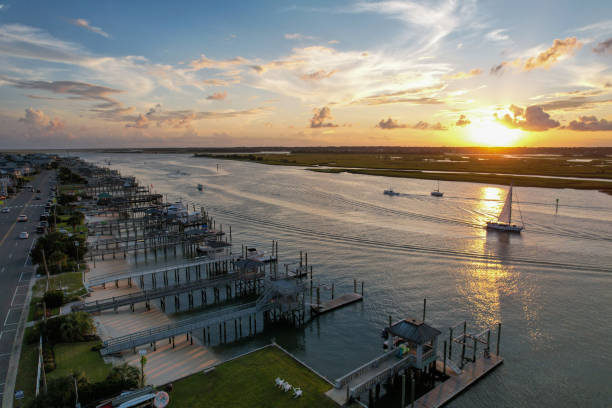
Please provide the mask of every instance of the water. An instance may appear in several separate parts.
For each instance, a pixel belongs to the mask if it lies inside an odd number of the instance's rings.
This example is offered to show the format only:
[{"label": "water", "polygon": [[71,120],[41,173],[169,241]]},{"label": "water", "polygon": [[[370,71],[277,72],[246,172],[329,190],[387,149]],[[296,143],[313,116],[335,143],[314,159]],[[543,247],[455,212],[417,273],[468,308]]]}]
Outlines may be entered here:
[{"label": "water", "polygon": [[[512,214],[523,219],[526,227],[522,235],[487,233],[481,226],[500,212],[507,188],[485,184],[441,182],[444,198],[429,197],[435,183],[425,180],[388,178],[349,174],[321,174],[293,167],[270,166],[181,155],[139,154],[82,154],[85,159],[102,164],[102,160],[112,160],[112,166],[173,199],[205,206],[219,223],[232,225],[234,244],[246,244],[270,251],[272,239],[278,240],[281,263],[296,259],[300,250],[307,250],[317,278],[336,284],[336,294],[353,290],[353,278],[365,282],[365,301],[318,318],[301,330],[268,330],[254,338],[214,349],[219,355],[232,355],[269,342],[272,338],[329,378],[336,378],[382,352],[380,332],[391,314],[394,320],[406,317],[421,318],[423,297],[428,299],[427,321],[447,334],[447,328],[466,319],[472,333],[503,322],[501,351],[506,363],[451,403],[455,407],[524,406],[612,406],[610,382],[612,355],[610,350],[612,297],[612,196],[593,191],[514,188],[519,201]],[[381,191],[391,185],[403,195],[395,197],[384,196]],[[558,197],[560,205],[556,216],[554,203]],[[202,193],[196,189],[199,182],[205,186]],[[167,177],[180,171],[189,175]]]}]

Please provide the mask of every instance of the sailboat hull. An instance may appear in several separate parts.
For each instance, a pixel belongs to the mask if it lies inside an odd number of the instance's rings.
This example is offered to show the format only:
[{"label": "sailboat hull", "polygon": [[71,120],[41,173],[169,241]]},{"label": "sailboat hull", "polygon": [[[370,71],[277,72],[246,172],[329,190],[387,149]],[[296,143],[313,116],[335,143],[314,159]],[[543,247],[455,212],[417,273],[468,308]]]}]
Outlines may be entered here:
[{"label": "sailboat hull", "polygon": [[512,224],[501,223],[497,222],[487,222],[487,224],[486,228],[489,230],[493,230],[511,232],[520,233],[524,228],[524,227]]}]

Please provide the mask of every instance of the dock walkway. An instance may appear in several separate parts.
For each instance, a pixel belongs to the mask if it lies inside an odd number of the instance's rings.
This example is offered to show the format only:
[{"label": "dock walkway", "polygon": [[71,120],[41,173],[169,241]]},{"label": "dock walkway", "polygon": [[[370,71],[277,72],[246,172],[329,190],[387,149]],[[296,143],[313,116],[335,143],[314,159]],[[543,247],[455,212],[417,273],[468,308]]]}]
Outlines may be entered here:
[{"label": "dock walkway", "polygon": [[263,311],[270,307],[270,305],[263,305],[256,302],[251,302],[236,306],[224,308],[204,315],[170,324],[151,328],[128,335],[110,339],[103,342],[103,347],[100,351],[103,356],[162,340],[167,339],[180,334],[190,333],[198,329],[204,328],[223,323],[225,321],[236,319]]},{"label": "dock walkway", "polygon": [[239,257],[238,255],[230,255],[228,256],[222,256],[214,258],[205,258],[193,262],[157,268],[128,273],[114,274],[110,274],[86,280],[85,284],[87,288],[103,285],[121,280],[134,279],[146,276],[183,269],[189,269],[224,262],[234,263]]},{"label": "dock walkway", "polygon": [[153,300],[183,293],[193,292],[199,290],[204,290],[213,287],[222,287],[238,280],[249,280],[260,279],[264,277],[264,273],[250,273],[244,274],[234,273],[230,273],[217,278],[203,279],[175,285],[153,289],[145,290],[140,292],[77,304],[72,306],[72,311],[81,311],[91,313],[114,309],[115,311],[120,307],[129,305],[132,306],[138,303],[147,303]]},{"label": "dock walkway", "polygon": [[326,302],[319,304],[313,304],[312,309],[315,314],[321,314],[326,313],[353,303],[363,300],[363,296],[359,294],[355,293],[348,293]]},{"label": "dock walkway", "polygon": [[498,366],[503,363],[503,358],[496,355],[490,355],[490,358],[482,357],[475,362],[467,365],[459,375],[451,377],[415,401],[415,407],[422,408],[437,408],[443,406],[462,392]]}]

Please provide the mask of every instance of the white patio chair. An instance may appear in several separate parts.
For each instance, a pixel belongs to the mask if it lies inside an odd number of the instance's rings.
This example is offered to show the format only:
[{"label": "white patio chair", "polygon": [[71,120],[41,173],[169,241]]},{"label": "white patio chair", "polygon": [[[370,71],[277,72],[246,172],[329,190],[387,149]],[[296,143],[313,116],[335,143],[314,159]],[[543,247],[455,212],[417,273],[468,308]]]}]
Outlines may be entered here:
[{"label": "white patio chair", "polygon": [[293,398],[299,398],[302,394],[303,393],[301,389],[302,388],[294,388],[293,393]]}]

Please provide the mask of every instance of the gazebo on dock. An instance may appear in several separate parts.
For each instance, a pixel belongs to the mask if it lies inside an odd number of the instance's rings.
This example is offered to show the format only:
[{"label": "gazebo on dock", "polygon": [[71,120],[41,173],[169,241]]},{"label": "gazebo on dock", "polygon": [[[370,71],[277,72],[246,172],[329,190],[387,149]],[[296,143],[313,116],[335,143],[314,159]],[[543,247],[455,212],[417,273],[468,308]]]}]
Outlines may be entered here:
[{"label": "gazebo on dock", "polygon": [[404,344],[409,348],[407,352],[414,354],[416,358],[416,368],[422,369],[436,360],[436,353],[438,342],[438,337],[442,332],[436,329],[422,321],[414,319],[403,319],[384,329],[387,334],[390,338],[390,343],[397,344]]}]

